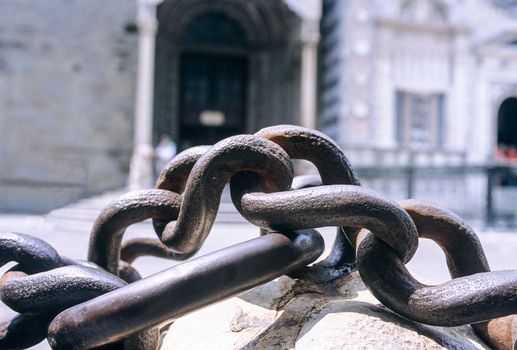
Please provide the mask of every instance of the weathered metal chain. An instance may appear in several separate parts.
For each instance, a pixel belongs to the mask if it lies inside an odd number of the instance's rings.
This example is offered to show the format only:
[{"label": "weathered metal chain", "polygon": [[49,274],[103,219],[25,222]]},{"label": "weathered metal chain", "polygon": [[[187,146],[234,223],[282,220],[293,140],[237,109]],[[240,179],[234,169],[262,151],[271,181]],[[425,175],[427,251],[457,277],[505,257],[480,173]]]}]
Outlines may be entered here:
[{"label": "weathered metal chain", "polygon": [[[0,281],[0,292],[4,303],[22,314],[3,326],[7,331],[0,338],[0,349],[21,348],[47,337],[53,349],[83,349],[96,347],[153,349],[158,346],[157,325],[286,274],[331,286],[333,280],[347,274],[358,266],[362,279],[375,296],[389,308],[411,319],[425,323],[444,326],[471,324],[479,335],[497,349],[517,349],[517,287],[517,271],[491,272],[478,239],[473,230],[454,214],[424,202],[406,201],[399,204],[359,185],[359,181],[345,155],[332,140],[317,131],[293,126],[279,126],[264,129],[253,135],[241,135],[226,139],[213,146],[200,146],[182,152],[167,165],[160,175],[155,189],[132,192],[117,199],[101,213],[92,230],[88,256],[91,266],[83,266],[61,257],[43,242],[20,235],[0,234],[0,261],[18,261],[16,269],[5,274]],[[262,236],[184,263],[144,279],[130,266],[140,255],[152,255],[178,260],[190,258],[200,249],[214,223],[223,189],[229,183],[233,203],[241,215],[261,229]],[[435,240],[445,252],[452,280],[437,286],[426,286],[415,280],[404,267],[417,250],[419,236]],[[124,232],[131,224],[152,218],[158,239],[135,239],[122,244]],[[313,229],[323,226],[338,226],[335,243],[328,258],[308,268],[323,252],[323,238]],[[320,176],[293,179],[292,159],[306,159],[316,166]],[[35,335],[33,340],[21,339],[28,330]],[[70,295],[56,293],[64,286]]]},{"label": "weathered metal chain", "polygon": [[471,323],[477,334],[496,349],[515,349],[517,345],[517,305],[517,271],[506,271],[490,272],[489,266],[481,245],[474,231],[461,219],[453,213],[425,202],[414,200],[408,200],[400,203],[416,224],[420,237],[434,240],[445,253],[452,280],[436,286],[428,286],[419,282],[410,275],[402,262],[392,249],[373,235],[365,232],[356,239],[359,266],[359,271],[365,283],[376,297],[385,305],[404,316],[423,323],[442,326],[456,326]]},{"label": "weathered metal chain", "polygon": [[[47,330],[54,317],[65,309],[121,287],[128,284],[115,276],[97,267],[93,264],[76,262],[69,259],[60,257],[56,251],[44,241],[27,235],[16,233],[1,233],[0,238],[0,261],[5,262],[14,261],[19,263],[0,278],[0,293],[2,301],[13,310],[20,314],[1,325],[0,349],[26,348],[36,344],[47,337]],[[109,348],[132,349],[155,349],[159,340],[159,334],[157,329],[152,328],[133,335],[121,343]]]}]

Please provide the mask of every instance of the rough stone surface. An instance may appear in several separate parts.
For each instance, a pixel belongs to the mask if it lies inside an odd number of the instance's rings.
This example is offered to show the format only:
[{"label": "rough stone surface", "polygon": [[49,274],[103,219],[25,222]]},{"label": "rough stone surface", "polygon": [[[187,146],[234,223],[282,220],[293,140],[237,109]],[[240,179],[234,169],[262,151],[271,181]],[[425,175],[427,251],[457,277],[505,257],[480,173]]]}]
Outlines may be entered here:
[{"label": "rough stone surface", "polygon": [[105,1],[99,0],[78,1],[60,0],[45,1],[31,0],[2,0],[0,6],[0,189],[3,194],[0,203],[0,211],[42,212],[82,197],[124,185],[131,153],[137,43],[137,34],[126,30],[136,19],[136,2],[124,0]]},{"label": "rough stone surface", "polygon": [[331,288],[326,288],[305,282],[295,281],[287,277],[283,277],[239,296],[205,308],[181,318],[173,323],[164,339],[162,349],[278,349],[355,349],[420,349],[424,350],[445,349],[489,349],[474,334],[469,326],[446,328],[423,325],[408,320],[392,312],[380,304],[365,287],[357,273],[353,273]]}]

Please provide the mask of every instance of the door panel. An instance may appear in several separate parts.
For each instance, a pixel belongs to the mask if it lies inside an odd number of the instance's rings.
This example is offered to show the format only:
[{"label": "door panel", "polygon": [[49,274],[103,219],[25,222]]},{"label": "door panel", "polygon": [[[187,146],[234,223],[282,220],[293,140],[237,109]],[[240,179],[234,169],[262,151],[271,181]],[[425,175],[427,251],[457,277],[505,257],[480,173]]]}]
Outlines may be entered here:
[{"label": "door panel", "polygon": [[180,147],[184,148],[201,144],[212,144],[226,137],[245,132],[245,123],[247,72],[247,60],[243,57],[239,57],[193,53],[186,53],[181,56],[180,127]]}]

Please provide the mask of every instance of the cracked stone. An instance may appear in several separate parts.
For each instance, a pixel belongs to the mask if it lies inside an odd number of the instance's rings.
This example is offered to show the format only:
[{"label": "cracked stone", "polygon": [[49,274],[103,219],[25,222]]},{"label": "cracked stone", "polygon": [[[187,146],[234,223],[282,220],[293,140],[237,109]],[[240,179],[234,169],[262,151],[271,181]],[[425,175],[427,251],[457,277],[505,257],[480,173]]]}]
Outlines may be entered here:
[{"label": "cracked stone", "polygon": [[[379,303],[366,288],[357,273],[352,274],[337,281],[334,285],[321,288],[306,281],[296,281],[285,276],[228,300],[207,307],[176,320],[164,338],[162,349],[227,349],[280,350],[295,349],[299,350],[318,349],[324,350],[337,349],[380,349],[415,350],[456,349],[460,350],[475,349],[489,349],[473,332],[470,326],[448,328],[425,325],[408,320],[394,313]],[[322,293],[321,290],[332,290],[334,293]]]}]

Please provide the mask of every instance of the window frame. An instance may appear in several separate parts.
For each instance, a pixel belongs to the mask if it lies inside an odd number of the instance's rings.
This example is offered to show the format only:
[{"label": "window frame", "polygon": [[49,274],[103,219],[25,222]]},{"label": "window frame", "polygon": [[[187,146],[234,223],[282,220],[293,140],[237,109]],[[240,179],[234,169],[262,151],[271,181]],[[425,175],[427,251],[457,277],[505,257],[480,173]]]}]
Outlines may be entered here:
[{"label": "window frame", "polygon": [[[396,89],[396,106],[397,130],[397,141],[400,146],[412,149],[438,149],[443,147],[444,123],[445,104],[446,94],[442,92],[437,92],[427,93]],[[415,111],[418,101],[416,100],[423,98],[428,99],[429,106],[425,118],[426,129],[425,129],[427,141],[421,142],[415,139],[415,133],[417,130],[415,122]]]}]

